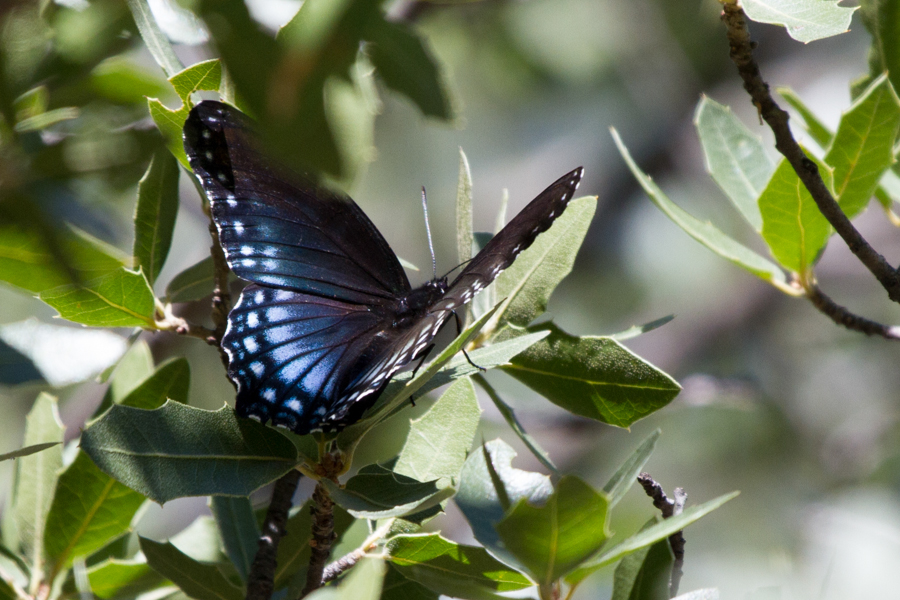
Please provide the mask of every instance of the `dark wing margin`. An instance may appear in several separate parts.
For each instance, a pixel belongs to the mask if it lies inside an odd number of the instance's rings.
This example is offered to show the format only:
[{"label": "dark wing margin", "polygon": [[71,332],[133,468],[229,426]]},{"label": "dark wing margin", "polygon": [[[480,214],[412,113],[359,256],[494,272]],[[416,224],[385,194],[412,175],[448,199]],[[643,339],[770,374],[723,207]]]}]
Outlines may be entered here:
[{"label": "dark wing margin", "polygon": [[238,384],[236,410],[239,415],[286,427],[301,435],[317,430],[338,429],[349,423],[336,415],[347,415],[352,407],[354,416],[373,403],[388,379],[379,382],[381,387],[371,391],[363,398],[348,400],[344,391],[350,372],[371,347],[378,334],[389,326],[389,322],[363,306],[250,284],[245,288],[229,317],[229,324],[221,344],[229,358],[229,377]]},{"label": "dark wing margin", "polygon": [[248,120],[236,109],[218,102],[204,101],[193,108],[184,126],[184,145],[192,168],[210,201],[212,214],[230,267],[241,278],[256,283],[360,304],[389,304],[410,290],[410,285],[401,265],[382,235],[352,199],[329,189],[279,165],[259,150],[260,144]]},{"label": "dark wing margin", "polygon": [[500,231],[483,248],[450,285],[443,298],[434,305],[432,312],[451,311],[469,302],[477,292],[486,287],[505,269],[509,267],[520,253],[532,245],[538,235],[547,230],[566,208],[573,197],[583,175],[583,167],[578,167],[560,178],[537,196]]}]

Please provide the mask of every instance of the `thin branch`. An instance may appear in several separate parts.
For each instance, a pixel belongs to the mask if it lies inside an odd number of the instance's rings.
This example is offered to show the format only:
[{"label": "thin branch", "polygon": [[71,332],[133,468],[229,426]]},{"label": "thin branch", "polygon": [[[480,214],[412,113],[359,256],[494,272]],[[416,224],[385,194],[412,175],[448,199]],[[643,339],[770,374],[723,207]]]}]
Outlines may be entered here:
[{"label": "thin branch", "polygon": [[855,255],[883,286],[891,300],[900,303],[900,273],[891,266],[884,257],[873,249],[854,226],[833,197],[819,174],[816,164],[807,157],[792,135],[788,122],[789,115],[776,104],[753,56],[753,47],[744,13],[736,0],[720,0],[723,6],[722,19],[725,25],[730,48],[730,55],[761,118],[768,124],[776,139],[776,148],[789,162],[825,217]]},{"label": "thin branch", "polygon": [[818,288],[813,282],[804,286],[809,300],[818,310],[830,318],[836,323],[848,329],[861,332],[867,335],[875,335],[894,340],[900,340],[900,327],[886,325],[858,316],[835,302]]},{"label": "thin branch", "polygon": [[330,555],[331,548],[336,538],[334,530],[334,503],[321,481],[316,487],[312,497],[313,502],[310,508],[313,520],[312,528],[311,553],[306,582],[300,595],[301,599],[323,585],[324,569]]},{"label": "thin branch", "polygon": [[395,520],[390,518],[386,523],[373,532],[358,548],[350,552],[339,559],[329,564],[324,568],[322,578],[322,584],[331,582],[347,570],[351,568],[362,558],[383,538],[388,534]]},{"label": "thin branch", "polygon": [[220,359],[225,367],[228,368],[228,357],[221,345],[221,341],[226,331],[228,314],[231,308],[231,298],[228,285],[228,278],[229,268],[219,240],[218,233],[214,223],[210,220],[209,227],[212,243],[210,250],[214,265],[214,289],[212,299],[212,306],[211,317],[214,325],[213,336],[220,355]]},{"label": "thin branch", "polygon": [[274,590],[274,575],[275,571],[278,545],[285,532],[285,527],[293,496],[299,482],[301,475],[298,470],[293,469],[277,481],[274,487],[272,496],[263,525],[257,552],[249,571],[246,600],[269,600]]},{"label": "thin branch", "polygon": [[[676,488],[673,495],[674,500],[668,498],[661,485],[654,480],[648,473],[643,472],[638,475],[637,480],[648,496],[652,498],[654,506],[660,510],[664,519],[680,514],[683,510],[687,495],[683,488]],[[678,589],[683,573],[684,553],[685,541],[682,530],[670,535],[668,540],[674,556],[674,561],[670,578],[669,587],[670,597],[677,596]]]}]

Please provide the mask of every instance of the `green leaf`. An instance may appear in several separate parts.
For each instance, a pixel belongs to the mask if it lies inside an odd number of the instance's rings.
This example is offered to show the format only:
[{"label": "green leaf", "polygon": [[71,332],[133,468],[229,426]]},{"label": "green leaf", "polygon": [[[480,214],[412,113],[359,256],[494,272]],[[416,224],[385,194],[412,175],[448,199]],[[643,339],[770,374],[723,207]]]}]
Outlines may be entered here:
[{"label": "green leaf", "polygon": [[99,407],[95,412],[95,417],[108,409],[114,403],[119,403],[154,373],[154,366],[152,354],[148,344],[145,340],[137,339],[125,353],[115,366],[109,379],[109,386]]},{"label": "green leaf", "polygon": [[730,108],[704,96],[696,108],[694,120],[704,152],[707,170],[746,220],[757,231],[761,231],[762,221],[757,200],[774,170],[774,163],[768,155],[760,138],[756,136],[731,112]]},{"label": "green leaf", "polygon": [[459,264],[465,264],[473,258],[473,246],[474,242],[472,198],[472,177],[467,157],[460,146],[459,151],[459,169],[457,189],[456,213],[457,249]]},{"label": "green leaf", "polygon": [[15,131],[21,133],[37,131],[41,131],[61,122],[76,119],[80,116],[80,110],[76,107],[66,107],[52,110],[51,110],[17,122],[14,128]]},{"label": "green leaf", "polygon": [[556,219],[548,230],[540,235],[531,246],[520,254],[512,265],[500,274],[494,282],[494,292],[498,298],[505,298],[497,314],[497,320],[521,327],[525,327],[546,310],[550,295],[560,282],[571,270],[577,253],[584,239],[596,209],[597,198],[592,196],[572,200],[563,214]]},{"label": "green leaf", "polygon": [[226,553],[236,568],[242,580],[246,581],[252,563],[258,548],[260,532],[256,522],[252,505],[248,497],[229,497],[213,495],[210,500],[210,507],[219,529]]},{"label": "green leaf", "polygon": [[0,454],[0,461],[3,461],[17,458],[27,456],[38,453],[58,445],[62,442],[49,442],[47,443],[41,443],[21,448],[4,454]]},{"label": "green leaf", "polygon": [[197,600],[244,600],[244,591],[232,584],[217,567],[196,561],[176,548],[170,543],[161,543],[141,537],[140,546],[150,566],[159,573],[177,585],[184,593]]},{"label": "green leaf", "polygon": [[136,267],[141,267],[148,279],[148,283],[152,286],[164,264],[170,248],[179,203],[178,188],[179,170],[178,163],[168,151],[160,150],[154,156],[145,174],[138,184],[138,196],[134,218],[135,237],[133,250]]},{"label": "green leaf", "polygon": [[222,75],[221,65],[218,59],[213,59],[194,64],[170,76],[169,81],[182,102],[182,106],[178,109],[173,110],[168,108],[155,98],[147,100],[151,116],[163,135],[168,149],[186,169],[191,169],[183,147],[182,132],[183,126],[192,105],[190,98],[192,94],[198,91],[217,91],[220,87]]},{"label": "green leaf", "polygon": [[338,587],[328,587],[322,588],[305,597],[309,600],[380,600],[385,569],[385,565],[382,560],[372,557],[365,557],[354,567]]},{"label": "green leaf", "polygon": [[614,578],[612,600],[669,600],[669,582],[674,562],[674,557],[668,540],[662,540],[650,546],[643,548],[622,559],[616,568]]},{"label": "green leaf", "polygon": [[785,26],[790,36],[796,40],[806,43],[844,33],[848,30],[852,15],[857,7],[847,8],[838,5],[840,0],[742,0],[741,5],[748,17],[754,21]]},{"label": "green leaf", "polygon": [[671,517],[644,529],[584,564],[566,576],[566,581],[571,584],[576,584],[592,573],[606,565],[611,564],[636,551],[666,538],[678,531],[682,530],[689,525],[737,496],[740,492],[734,492],[719,497],[697,506],[687,508],[679,515]]},{"label": "green leaf", "polygon": [[424,40],[406,23],[375,18],[367,29],[365,35],[369,42],[367,51],[380,79],[390,88],[399,93],[404,95],[417,105],[424,115],[450,121],[455,116],[450,98],[449,87],[440,69],[438,61],[433,57]]},{"label": "green leaf", "polygon": [[62,462],[64,428],[59,417],[57,399],[45,393],[40,393],[26,419],[24,447],[52,443],[57,445],[42,452],[23,457],[16,462],[15,493],[13,507],[15,517],[14,521],[22,552],[32,570],[39,573],[43,570],[44,538],[48,517]]},{"label": "green leaf", "polygon": [[865,79],[872,80],[887,72],[895,91],[900,89],[900,5],[891,0],[867,0],[860,3],[862,21],[872,37],[872,44],[869,56],[869,76]]},{"label": "green leaf", "polygon": [[58,255],[64,256],[73,270],[71,274],[83,280],[92,279],[122,267],[124,259],[119,251],[79,230],[68,228],[47,232],[32,223],[17,222],[0,224],[0,280],[33,293],[37,293],[71,283],[73,279],[58,259]]},{"label": "green leaf", "polygon": [[653,451],[658,439],[661,434],[661,430],[657,429],[646,439],[640,445],[619,468],[603,488],[608,497],[610,510],[614,507],[624,496],[634,483]]},{"label": "green leaf", "polygon": [[669,315],[638,326],[633,326],[620,332],[606,336],[620,342],[628,340],[658,328],[666,324],[674,319],[674,315]]},{"label": "green leaf", "polygon": [[512,553],[528,570],[531,575],[539,584],[548,585],[562,577],[599,550],[609,537],[608,522],[608,499],[577,477],[566,475],[559,481],[553,494],[540,506],[535,506],[523,498],[517,502],[511,511],[495,527],[508,552]]},{"label": "green leaf", "polygon": [[187,403],[190,383],[190,367],[186,358],[174,358],[160,365],[152,375],[144,380],[133,390],[118,403],[122,405],[137,408],[150,410],[158,408],[164,404],[167,399],[182,403]]},{"label": "green leaf", "polygon": [[211,256],[205,258],[177,274],[170,282],[166,289],[166,300],[173,303],[197,301],[213,293],[215,283],[214,272],[214,263]]},{"label": "green leaf", "polygon": [[900,103],[886,76],[882,75],[856,100],[842,117],[836,134],[824,160],[834,171],[834,187],[837,200],[848,217],[852,218],[864,209],[877,188],[882,175],[894,162],[893,147],[900,124]]},{"label": "green leaf", "polygon": [[[506,550],[494,526],[503,519],[506,512],[491,475],[492,470],[502,483],[504,492],[513,503],[526,499],[534,503],[542,503],[554,491],[547,475],[515,469],[511,464],[516,452],[502,440],[497,439],[483,445],[484,451],[477,451],[470,454],[461,472],[459,489],[455,497],[455,502],[469,522],[476,540],[505,563],[518,567],[522,566],[515,556]],[[486,455],[490,457],[491,469],[485,459]]]},{"label": "green leaf", "polygon": [[815,142],[823,149],[828,148],[834,136],[833,132],[827,128],[803,102],[795,92],[787,87],[779,87],[775,89],[785,100],[790,106],[796,110],[803,120],[807,131]]},{"label": "green leaf", "polygon": [[40,299],[57,310],[62,318],[85,325],[104,327],[123,327],[136,326],[152,329],[156,328],[154,317],[156,305],[154,295],[143,273],[120,268],[108,274],[81,285],[67,285],[43,291],[39,295]]},{"label": "green leaf", "polygon": [[74,559],[92,554],[129,529],[132,519],[144,501],[143,496],[114,480],[98,468],[84,452],[78,452],[76,458],[60,475],[52,505],[48,517],[44,540],[46,556],[54,561],[54,572],[58,573],[71,565]]},{"label": "green leaf", "polygon": [[535,439],[523,429],[524,428],[518,420],[512,407],[504,401],[496,391],[481,374],[475,376],[476,380],[485,391],[503,417],[508,425],[522,442],[541,464],[556,476],[561,476],[560,472],[550,458],[548,453],[542,449]]},{"label": "green leaf", "polygon": [[[213,495],[246,496],[255,490],[285,474],[298,463],[297,450],[287,438],[276,431],[250,419],[238,418],[232,409],[226,406],[217,411],[200,410],[174,402],[168,402],[160,408],[149,411],[116,405],[84,431],[81,445],[102,470],[131,488],[160,503],[182,496]],[[140,436],[131,435],[136,431],[142,432]]]},{"label": "green leaf", "polygon": [[384,582],[381,600],[439,600],[439,594],[434,592],[418,583],[403,576],[396,567],[392,566],[388,570]]},{"label": "green leaf", "polygon": [[96,66],[90,73],[90,86],[93,92],[113,102],[124,104],[141,104],[149,97],[158,97],[168,92],[168,85],[154,73],[144,69],[122,55],[117,55],[105,60]]},{"label": "green leaf", "polygon": [[[20,384],[31,382],[45,382],[44,375],[37,367],[34,361],[25,354],[7,343],[0,337],[0,385],[14,386]],[[4,460],[4,455],[0,455],[0,460]],[[4,332],[0,331],[0,336]]]},{"label": "green leaf", "polygon": [[[154,571],[143,561],[110,559],[89,567],[86,572],[92,595],[105,600],[116,598],[136,597],[142,593],[161,586],[164,582],[161,576]],[[74,596],[78,593],[73,580],[68,580],[62,589],[64,594]]]},{"label": "green leaf", "polygon": [[619,151],[635,178],[657,207],[672,221],[699,242],[720,256],[766,281],[782,291],[794,295],[799,293],[787,284],[784,272],[775,264],[729,237],[710,223],[700,221],[673,203],[651,179],[641,171],[622,142],[614,128],[611,132]]},{"label": "green leaf", "polygon": [[478,425],[481,412],[472,382],[466,377],[451,385],[421,418],[412,421],[405,443],[393,468],[394,472],[421,481],[440,481],[439,485],[454,484],[458,482],[459,474],[473,441]]},{"label": "green leaf", "polygon": [[573,413],[620,427],[625,427],[665,406],[680,392],[681,388],[672,378],[632,353],[613,339],[598,337],[576,337],[568,335],[551,322],[538,326],[542,330],[550,331],[550,335],[513,359],[511,365],[502,368],[508,373],[559,406]]},{"label": "green leaf", "polygon": [[128,6],[144,42],[157,64],[169,75],[175,73],[181,69],[181,64],[168,39],[159,27],[147,0],[127,0]]},{"label": "green leaf", "polygon": [[391,539],[385,548],[390,560],[402,575],[442,595],[463,598],[477,598],[485,596],[484,592],[500,592],[520,590],[532,586],[532,582],[523,575],[511,569],[491,556],[483,547],[459,545],[442,537],[437,533],[400,535]]},{"label": "green leaf", "polygon": [[436,505],[452,495],[454,491],[452,487],[439,488],[434,480],[422,482],[390,470],[380,465],[369,465],[364,467],[342,487],[328,480],[321,481],[335,502],[356,518],[365,519],[378,519],[403,516],[421,511]]},{"label": "green leaf", "polygon": [[[818,258],[832,230],[828,222],[819,210],[814,200],[789,163],[783,158],[758,202],[763,218],[762,236],[770,247],[772,253],[784,267],[801,274],[811,267]],[[832,177],[830,169],[818,163],[820,173],[827,186],[831,188]]]}]

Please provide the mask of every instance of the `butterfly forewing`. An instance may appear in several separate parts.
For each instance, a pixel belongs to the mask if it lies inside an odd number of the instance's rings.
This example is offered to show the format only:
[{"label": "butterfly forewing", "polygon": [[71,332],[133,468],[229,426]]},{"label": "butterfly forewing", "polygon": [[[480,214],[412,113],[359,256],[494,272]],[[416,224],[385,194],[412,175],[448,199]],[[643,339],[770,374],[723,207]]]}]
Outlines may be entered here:
[{"label": "butterfly forewing", "polygon": [[213,215],[230,267],[239,277],[260,284],[363,304],[390,303],[410,289],[405,273],[382,235],[351,199],[313,183],[305,177],[277,165],[259,152],[257,139],[240,113],[227,105],[206,101],[196,106],[189,115],[184,128],[185,146],[191,165],[210,201]]}]

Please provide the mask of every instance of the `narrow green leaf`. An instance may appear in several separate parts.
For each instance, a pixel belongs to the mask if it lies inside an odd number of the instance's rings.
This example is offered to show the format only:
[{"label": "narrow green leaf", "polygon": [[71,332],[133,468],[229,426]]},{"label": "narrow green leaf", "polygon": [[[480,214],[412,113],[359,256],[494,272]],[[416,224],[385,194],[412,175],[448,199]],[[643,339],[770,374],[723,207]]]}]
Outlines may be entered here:
[{"label": "narrow green leaf", "polygon": [[166,299],[170,302],[189,302],[203,299],[214,291],[214,264],[211,256],[205,258],[177,274],[170,282],[166,289]]},{"label": "narrow green leaf", "polygon": [[197,600],[244,600],[244,591],[233,585],[217,567],[196,561],[176,548],[170,543],[161,543],[141,537],[140,546],[150,566],[159,573],[177,585],[184,593]]},{"label": "narrow green leaf", "polygon": [[775,89],[785,100],[790,106],[796,110],[803,120],[807,131],[815,142],[824,150],[828,148],[832,141],[834,134],[831,130],[827,128],[803,102],[793,90],[787,87],[779,87]]},{"label": "narrow green leaf", "polygon": [[797,292],[787,284],[784,272],[775,264],[729,237],[710,223],[700,221],[673,203],[651,179],[641,171],[622,142],[614,128],[611,132],[619,151],[635,178],[657,207],[672,221],[699,242],[717,254],[768,282],[780,290],[796,296]]},{"label": "narrow green leaf", "polygon": [[[283,475],[298,463],[297,449],[284,435],[251,419],[238,418],[232,409],[226,406],[217,411],[200,410],[174,402],[168,402],[160,408],[149,411],[116,405],[84,431],[81,446],[103,471],[135,490],[160,503],[182,496],[211,495],[247,496],[255,490]],[[131,435],[140,430],[141,436]]]},{"label": "narrow green leaf", "polygon": [[123,327],[136,326],[152,329],[156,328],[154,316],[156,306],[154,294],[143,273],[120,268],[109,274],[81,285],[67,285],[43,291],[39,295],[40,299],[57,310],[62,318],[85,325],[105,327]]},{"label": "narrow green leaf", "polygon": [[406,23],[374,18],[365,35],[370,43],[368,50],[372,62],[386,86],[403,95],[416,104],[424,115],[450,121],[454,116],[454,111],[451,103],[448,84],[440,68],[440,64],[432,55],[425,41]]},{"label": "narrow green leaf", "polygon": [[697,506],[686,508],[682,514],[665,519],[654,525],[644,529],[584,564],[566,576],[566,581],[571,584],[576,584],[595,571],[607,565],[615,562],[629,554],[664,539],[701,518],[737,496],[740,492],[734,492],[719,497]]},{"label": "narrow green leaf", "polygon": [[774,170],[774,163],[767,153],[760,138],[756,136],[731,112],[730,108],[704,96],[696,108],[694,120],[704,152],[707,170],[746,220],[757,231],[761,231],[762,221],[757,200]]},{"label": "narrow green leaf", "polygon": [[170,76],[183,68],[178,58],[165,35],[160,29],[150,8],[147,0],[127,0],[128,6],[144,42],[157,64]]},{"label": "narrow green leaf", "polygon": [[633,326],[625,330],[608,336],[610,338],[620,342],[628,340],[658,328],[666,324],[674,319],[674,315],[669,315],[638,326]]},{"label": "narrow green leaf", "polygon": [[4,454],[0,454],[0,461],[3,461],[27,456],[38,453],[58,445],[62,442],[55,442],[41,443],[21,448]]},{"label": "narrow green leaf", "polygon": [[6,580],[0,579],[0,600],[23,600],[19,596],[16,591]]},{"label": "narrow green leaf", "polygon": [[900,124],[900,103],[886,75],[882,75],[856,100],[842,117],[837,132],[823,161],[834,169],[834,186],[837,200],[848,217],[852,218],[865,208],[877,188],[882,175],[894,162],[893,147]]},{"label": "narrow green leaf", "polygon": [[619,468],[607,483],[603,490],[609,498],[609,504],[610,510],[621,500],[633,484],[651,455],[658,439],[661,434],[661,430],[657,429],[646,439],[640,445]]},{"label": "narrow green leaf", "polygon": [[33,293],[37,293],[71,283],[73,279],[56,257],[60,254],[66,257],[76,276],[84,280],[92,279],[110,272],[123,266],[124,258],[119,251],[79,230],[68,228],[50,232],[42,231],[35,223],[17,223],[0,224],[0,280]]},{"label": "narrow green leaf", "polygon": [[461,472],[459,489],[454,499],[469,523],[477,541],[505,563],[518,567],[522,566],[512,553],[507,551],[496,531],[495,524],[502,520],[505,512],[484,456],[489,455],[493,470],[501,480],[511,502],[515,503],[524,498],[536,504],[544,502],[553,491],[549,476],[538,473],[529,472],[513,468],[511,463],[516,454],[512,447],[498,439],[484,444],[484,451],[475,451],[470,454]]},{"label": "narrow green leaf", "polygon": [[228,497],[215,495],[210,498],[210,507],[214,518],[219,529],[226,553],[230,558],[242,580],[246,581],[252,563],[258,548],[260,532],[255,519],[252,505],[248,497]]},{"label": "narrow green leaf", "polygon": [[869,56],[869,74],[862,83],[866,86],[873,80],[887,72],[895,91],[900,89],[900,5],[890,0],[867,0],[860,3],[862,21],[872,37],[872,44]]},{"label": "narrow green leaf", "polygon": [[[94,565],[88,568],[86,573],[92,595],[103,600],[108,600],[114,598],[136,597],[142,593],[159,587],[164,584],[163,578],[149,567],[145,561],[110,559]],[[68,580],[63,588],[63,594],[74,596],[78,594],[73,580]]]},{"label": "narrow green leaf", "polygon": [[138,184],[138,197],[134,217],[134,247],[135,267],[141,267],[147,277],[149,285],[153,285],[167,257],[171,243],[179,203],[178,190],[178,182],[180,170],[174,157],[167,150],[158,150],[152,159],[147,171]]},{"label": "narrow green leaf", "polygon": [[457,188],[456,211],[457,249],[459,264],[465,264],[472,259],[474,238],[473,226],[472,191],[472,177],[467,157],[460,146],[459,151],[459,171]]},{"label": "narrow green leaf", "polygon": [[46,556],[54,561],[54,572],[58,573],[71,565],[74,559],[92,554],[128,530],[133,517],[144,501],[143,496],[114,480],[98,468],[84,452],[78,452],[76,458],[60,475],[52,505],[48,517],[44,540]]},{"label": "narrow green leaf", "polygon": [[442,595],[463,598],[481,598],[485,591],[500,592],[520,590],[534,585],[527,577],[511,569],[491,556],[483,547],[459,545],[442,537],[436,533],[397,536],[391,539],[385,548],[390,560],[402,575]]},{"label": "narrow green leaf", "polygon": [[620,427],[625,427],[665,406],[680,392],[681,388],[674,379],[634,354],[612,338],[570,336],[551,322],[537,326],[542,330],[550,331],[548,337],[512,359],[512,364],[502,368],[509,374],[544,396],[553,403],[573,413]]},{"label": "narrow green leaf", "polygon": [[139,385],[118,402],[122,405],[137,408],[150,410],[158,408],[164,404],[167,399],[182,403],[187,403],[190,383],[190,367],[186,358],[174,358],[160,365],[152,375],[141,381]]},{"label": "narrow green leaf", "polygon": [[439,594],[434,592],[422,585],[403,576],[396,567],[392,566],[388,570],[384,582],[381,600],[439,600]]},{"label": "narrow green leaf", "polygon": [[334,501],[356,518],[365,519],[379,519],[402,516],[415,513],[436,505],[452,495],[454,491],[452,487],[439,488],[434,480],[422,482],[390,470],[380,465],[368,465],[362,469],[342,487],[327,480],[322,481]]},{"label": "narrow green leaf", "polygon": [[560,282],[571,270],[577,253],[584,239],[596,209],[597,197],[583,197],[571,201],[563,214],[556,219],[550,228],[539,236],[531,246],[520,254],[512,265],[498,276],[494,283],[495,294],[500,298],[505,298],[496,318],[500,321],[521,327],[525,327],[546,310],[550,295]]},{"label": "narrow green leaf", "polygon": [[674,557],[668,540],[662,540],[650,546],[643,548],[623,558],[616,568],[614,578],[612,600],[669,600],[669,582],[674,562]]},{"label": "narrow green leaf", "polygon": [[382,586],[385,570],[385,565],[383,561],[374,557],[364,557],[351,571],[338,587],[332,587],[320,588],[305,598],[309,600],[377,600],[381,599]]},{"label": "narrow green leaf", "polygon": [[539,584],[548,585],[562,577],[599,550],[609,537],[608,522],[608,499],[577,477],[566,475],[559,481],[553,494],[540,506],[534,506],[525,499],[519,500],[512,510],[495,527],[508,552],[514,554]]},{"label": "narrow green leaf", "polygon": [[44,561],[44,538],[48,515],[58,480],[58,472],[62,465],[62,443],[64,439],[64,428],[59,417],[57,399],[45,393],[40,393],[26,419],[24,447],[51,443],[56,444],[51,448],[16,460],[15,499],[12,505],[22,553],[34,573],[42,573]]},{"label": "narrow green leaf", "polygon": [[534,438],[526,432],[524,428],[518,420],[512,407],[504,401],[491,385],[487,381],[481,374],[475,376],[476,380],[488,395],[509,426],[537,460],[556,476],[561,476],[560,472],[552,461],[547,452],[543,450]]},{"label": "narrow green leaf", "polygon": [[[832,230],[828,222],[819,210],[814,200],[789,163],[784,158],[777,168],[765,190],[758,201],[763,218],[762,236],[769,246],[772,253],[784,267],[801,274],[812,266],[819,256]],[[830,169],[818,163],[820,173],[827,186],[831,188],[832,177]]]},{"label": "narrow green leaf", "polygon": [[450,386],[422,417],[412,421],[406,441],[393,468],[394,472],[421,481],[438,481],[442,484],[454,484],[458,482],[459,474],[473,441],[479,422],[481,411],[476,398],[474,386],[468,378],[458,380]]},{"label": "narrow green leaf", "polygon": [[844,33],[848,30],[852,15],[857,7],[839,7],[840,0],[742,0],[741,5],[748,17],[754,21],[785,26],[790,36],[796,40],[806,43]]},{"label": "narrow green leaf", "polygon": [[80,115],[80,110],[76,107],[65,107],[57,109],[51,110],[17,122],[14,128],[15,131],[21,133],[37,131],[41,131],[47,128],[64,121],[77,119]]}]

